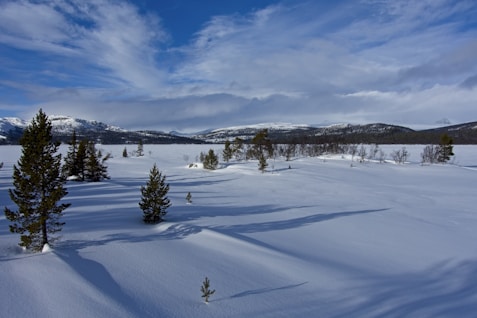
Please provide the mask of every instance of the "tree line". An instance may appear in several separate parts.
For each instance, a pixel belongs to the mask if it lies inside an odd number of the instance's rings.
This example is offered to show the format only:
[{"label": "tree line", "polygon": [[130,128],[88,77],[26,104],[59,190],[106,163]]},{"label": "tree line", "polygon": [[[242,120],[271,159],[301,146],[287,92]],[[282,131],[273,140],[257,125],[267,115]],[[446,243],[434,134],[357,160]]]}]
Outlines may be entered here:
[{"label": "tree line", "polygon": [[[368,148],[363,144],[344,143],[337,140],[323,143],[307,143],[303,141],[301,143],[289,142],[284,144],[270,138],[267,129],[260,131],[248,142],[236,137],[233,141],[226,140],[224,144],[224,148],[221,154],[223,161],[227,163],[233,159],[237,161],[250,160],[258,160],[258,170],[264,173],[268,165],[267,160],[279,157],[283,157],[288,161],[297,156],[314,157],[326,154],[348,154],[352,156],[352,161],[356,156],[361,163],[367,160],[377,160],[384,163],[388,155],[380,148],[378,144],[370,144]],[[439,143],[425,146],[421,155],[421,163],[445,163],[449,161],[453,155],[453,139],[445,133],[440,138]],[[219,154],[216,154],[212,148],[206,153],[201,152],[199,156],[199,161],[202,162],[205,169],[213,170],[217,169],[219,162]],[[392,151],[388,156],[397,163],[405,163],[409,157],[409,153],[405,147]]]}]

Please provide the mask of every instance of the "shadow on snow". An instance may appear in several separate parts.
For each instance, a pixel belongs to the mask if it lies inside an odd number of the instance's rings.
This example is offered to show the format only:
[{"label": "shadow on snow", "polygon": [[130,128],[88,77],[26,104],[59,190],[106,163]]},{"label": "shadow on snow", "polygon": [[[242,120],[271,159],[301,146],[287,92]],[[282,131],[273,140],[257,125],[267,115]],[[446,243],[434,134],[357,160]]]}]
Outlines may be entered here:
[{"label": "shadow on snow", "polygon": [[449,261],[445,261],[424,270],[415,272],[369,278],[360,286],[356,287],[352,294],[361,294],[360,301],[349,299],[337,299],[334,308],[343,309],[331,316],[335,318],[354,317],[441,317],[474,317],[477,310],[477,261],[463,261],[454,265]]}]

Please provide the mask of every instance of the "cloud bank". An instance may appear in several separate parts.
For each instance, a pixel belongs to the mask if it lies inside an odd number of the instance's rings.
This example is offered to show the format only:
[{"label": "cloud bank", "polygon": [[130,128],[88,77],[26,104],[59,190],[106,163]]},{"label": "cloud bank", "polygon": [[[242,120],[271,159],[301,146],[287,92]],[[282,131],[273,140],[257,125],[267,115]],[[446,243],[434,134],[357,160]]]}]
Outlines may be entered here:
[{"label": "cloud bank", "polygon": [[274,5],[252,10],[247,14],[214,16],[193,35],[189,42],[179,47],[172,47],[169,32],[161,24],[161,12],[147,10],[128,2],[103,0],[97,1],[8,1],[0,3],[0,66],[6,71],[0,78],[0,90],[4,93],[0,101],[0,109],[31,116],[41,107],[49,114],[62,114],[98,120],[128,128],[190,131],[231,125],[275,121],[315,124],[326,122],[344,122],[359,123],[382,122],[415,126],[432,124],[443,117],[458,122],[477,120],[477,55],[477,29],[473,19],[477,14],[477,5],[472,1],[341,1],[336,4],[308,1],[278,2]]}]

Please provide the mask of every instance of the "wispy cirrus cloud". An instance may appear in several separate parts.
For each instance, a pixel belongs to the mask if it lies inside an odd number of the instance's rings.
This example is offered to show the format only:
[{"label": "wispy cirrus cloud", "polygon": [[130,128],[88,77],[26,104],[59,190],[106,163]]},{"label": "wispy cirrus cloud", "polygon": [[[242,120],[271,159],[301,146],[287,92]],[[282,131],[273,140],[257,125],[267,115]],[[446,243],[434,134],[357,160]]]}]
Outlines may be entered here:
[{"label": "wispy cirrus cloud", "polygon": [[[167,39],[166,33],[161,29],[159,20],[156,16],[140,14],[137,8],[126,2],[116,2],[104,0],[92,1],[45,1],[33,2],[29,1],[7,2],[1,5],[0,16],[0,43],[18,49],[32,51],[41,55],[38,59],[46,72],[49,66],[56,70],[52,74],[57,74],[60,68],[64,70],[64,74],[72,73],[77,77],[84,77],[83,84],[89,79],[95,84],[99,82],[103,84],[110,82],[113,87],[122,85],[148,91],[159,90],[165,77],[157,66],[156,56],[160,48],[160,44]],[[52,82],[58,81],[52,77]],[[73,79],[69,75],[65,78]]]}]

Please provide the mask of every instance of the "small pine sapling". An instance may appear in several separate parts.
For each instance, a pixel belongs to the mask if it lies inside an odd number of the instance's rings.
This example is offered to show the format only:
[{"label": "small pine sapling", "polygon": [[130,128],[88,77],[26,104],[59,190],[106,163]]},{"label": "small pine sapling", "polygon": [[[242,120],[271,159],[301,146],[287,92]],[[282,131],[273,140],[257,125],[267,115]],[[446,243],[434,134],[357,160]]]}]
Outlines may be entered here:
[{"label": "small pine sapling", "polygon": [[210,289],[210,282],[207,276],[205,279],[201,287],[202,296],[200,297],[204,298],[205,303],[208,303],[209,301],[209,297],[213,294],[215,293],[215,289],[213,290]]},{"label": "small pine sapling", "polygon": [[192,196],[190,192],[189,191],[186,197],[187,204],[192,204]]},{"label": "small pine sapling", "polygon": [[258,169],[263,173],[264,173],[266,168],[268,165],[268,164],[265,157],[263,153],[260,153],[259,158]]}]

